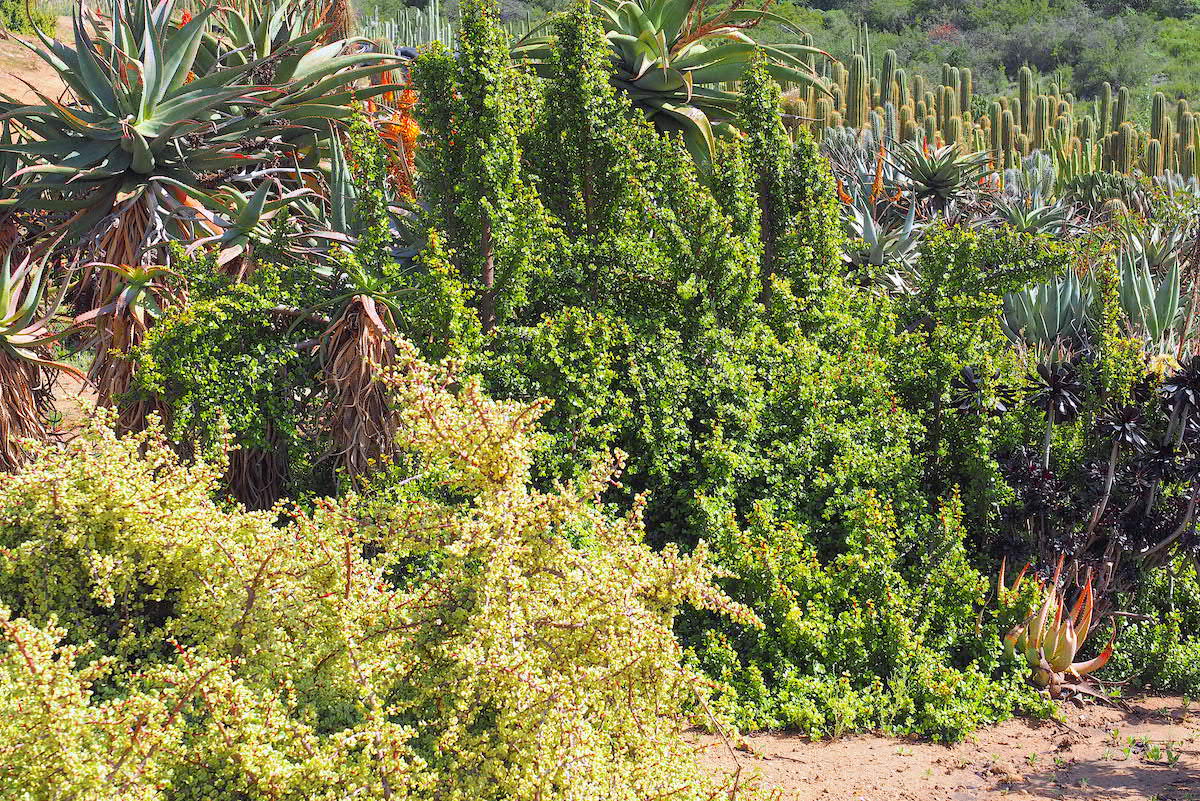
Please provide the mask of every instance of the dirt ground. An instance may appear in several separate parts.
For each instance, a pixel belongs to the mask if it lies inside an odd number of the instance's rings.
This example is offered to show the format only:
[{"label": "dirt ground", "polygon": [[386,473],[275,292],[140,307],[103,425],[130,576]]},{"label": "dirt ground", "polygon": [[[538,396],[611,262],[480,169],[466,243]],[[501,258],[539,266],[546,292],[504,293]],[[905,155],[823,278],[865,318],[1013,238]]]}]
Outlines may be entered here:
[{"label": "dirt ground", "polygon": [[[0,92],[21,101],[36,101],[35,96],[30,88],[20,78],[36,87],[41,91],[55,98],[62,90],[62,84],[54,70],[14,39],[11,34],[0,40]],[[71,41],[71,23],[69,17],[60,17],[58,21],[57,39]]]},{"label": "dirt ground", "polygon": [[1125,708],[1062,706],[1064,722],[1016,719],[979,731],[962,743],[946,746],[915,740],[878,736],[852,736],[822,743],[784,734],[750,734],[734,753],[718,738],[704,736],[702,761],[715,769],[734,770],[740,765],[743,777],[758,774],[766,787],[776,789],[789,801],[966,801],[999,798],[1105,801],[1200,801],[1200,704],[1171,697],[1152,697],[1128,702]]},{"label": "dirt ground", "polygon": [[68,440],[75,436],[95,403],[95,393],[93,388],[67,373],[59,373],[54,391],[54,410],[58,416],[54,426],[62,439]]}]

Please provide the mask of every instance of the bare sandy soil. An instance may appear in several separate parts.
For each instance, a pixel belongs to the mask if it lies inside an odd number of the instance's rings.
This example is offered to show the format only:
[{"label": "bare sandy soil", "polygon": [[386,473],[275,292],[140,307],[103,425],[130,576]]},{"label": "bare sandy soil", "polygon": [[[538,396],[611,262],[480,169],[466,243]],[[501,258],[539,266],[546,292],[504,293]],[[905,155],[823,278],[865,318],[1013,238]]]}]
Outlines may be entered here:
[{"label": "bare sandy soil", "polygon": [[[36,101],[36,95],[22,79],[53,98],[63,91],[63,85],[56,72],[52,68],[10,36],[0,40],[0,92],[22,101]],[[58,21],[57,39],[71,41],[71,27],[70,18],[60,17]]]},{"label": "bare sandy soil", "polygon": [[95,393],[93,388],[67,373],[59,373],[54,392],[54,409],[60,416],[56,425],[57,432],[63,440],[68,440],[76,435],[95,404]]},{"label": "bare sandy soil", "polygon": [[701,760],[719,770],[741,770],[743,776],[758,774],[765,786],[779,791],[784,799],[799,801],[965,801],[1000,798],[1106,801],[1200,801],[1200,704],[1169,697],[1152,697],[1129,702],[1125,708],[1062,706],[1064,722],[1013,720],[977,732],[962,743],[946,746],[922,741],[870,735],[818,742],[787,734],[752,734],[732,753],[721,740],[706,735],[698,739],[706,747]]}]

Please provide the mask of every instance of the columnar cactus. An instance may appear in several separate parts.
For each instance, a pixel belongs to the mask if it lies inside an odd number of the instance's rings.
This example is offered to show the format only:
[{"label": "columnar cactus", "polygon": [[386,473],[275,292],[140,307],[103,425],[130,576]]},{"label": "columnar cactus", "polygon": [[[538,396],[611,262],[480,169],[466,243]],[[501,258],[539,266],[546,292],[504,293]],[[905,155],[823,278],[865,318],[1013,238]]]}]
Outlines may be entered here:
[{"label": "columnar cactus", "polygon": [[831,69],[831,79],[833,84],[841,88],[844,95],[847,82],[847,72],[846,67],[839,62],[834,62]]},{"label": "columnar cactus", "polygon": [[990,151],[993,164],[996,168],[1004,168],[1004,161],[1003,126],[1002,120],[1004,112],[1000,103],[993,100],[989,108],[989,127]]},{"label": "columnar cactus", "polygon": [[[940,115],[942,123],[941,127],[944,140],[949,144],[958,142],[962,133],[962,120],[960,114],[958,95],[951,86],[943,87],[941,102],[942,106]],[[952,127],[957,133],[951,134]]]},{"label": "columnar cactus", "polygon": [[961,148],[963,144],[963,135],[962,118],[956,115],[947,117],[943,131],[943,136],[946,144],[951,145],[957,145]]},{"label": "columnar cactus", "polygon": [[814,125],[822,129],[824,128],[833,127],[834,102],[832,98],[823,97],[816,100],[815,106],[814,117],[816,121]]},{"label": "columnar cactus", "polygon": [[1162,142],[1165,136],[1165,130],[1168,119],[1167,97],[1161,92],[1155,92],[1152,99],[1151,116],[1151,137]]},{"label": "columnar cactus", "polygon": [[897,110],[893,103],[889,102],[884,107],[884,124],[886,140],[890,146],[894,146],[899,143],[899,122]]},{"label": "columnar cactus", "polygon": [[1046,136],[1052,126],[1050,105],[1051,101],[1048,95],[1040,95],[1035,102],[1035,108],[1034,121],[1031,129],[1033,146],[1037,149],[1043,149],[1046,145]]},{"label": "columnar cactus", "polygon": [[1005,169],[1017,167],[1017,128],[1014,115],[1012,110],[1005,110],[1003,114],[1001,126],[1002,126],[1001,138],[1004,162]]},{"label": "columnar cactus", "polygon": [[845,116],[847,124],[854,128],[861,128],[865,126],[870,105],[869,88],[869,77],[867,61],[865,55],[857,54],[851,59],[849,71],[846,95]]},{"label": "columnar cactus", "polygon": [[1114,137],[1113,167],[1117,172],[1128,174],[1132,172],[1134,164],[1134,155],[1137,139],[1136,131],[1132,123],[1123,122]]},{"label": "columnar cactus", "polygon": [[1118,90],[1117,99],[1112,124],[1112,131],[1119,131],[1122,125],[1128,121],[1129,97],[1129,92],[1126,87],[1122,87]]},{"label": "columnar cactus", "polygon": [[973,85],[973,74],[970,68],[962,68],[960,72],[959,91],[959,105],[960,113],[966,114],[970,114],[972,109]]},{"label": "columnar cactus", "polygon": [[1140,169],[1154,175],[1165,171],[1200,173],[1196,155],[1200,150],[1200,113],[1194,113],[1186,101],[1173,104],[1161,92],[1154,95],[1149,132],[1131,122],[1130,90],[1104,83],[1094,100],[1094,107],[1082,109],[1072,94],[1053,80],[1040,81],[1028,65],[1018,70],[1016,93],[992,99],[980,115],[974,102],[972,70],[945,63],[933,81],[921,74],[910,75],[899,65],[896,50],[886,50],[880,62],[873,62],[865,28],[855,40],[854,54],[844,65],[834,64],[828,68],[832,98],[822,101],[813,93],[805,106],[815,119],[812,128],[819,137],[826,127],[870,128],[876,141],[895,143],[922,140],[934,146],[945,144],[986,153],[995,170],[1019,167],[1021,158],[1035,151],[1047,151],[1069,175],[1101,169],[1127,173]]},{"label": "columnar cactus", "polygon": [[1032,70],[1027,66],[1023,66],[1019,71],[1018,76],[1019,98],[1023,115],[1021,120],[1022,130],[1027,131],[1032,130],[1034,125],[1034,80]]},{"label": "columnar cactus", "polygon": [[1077,129],[1079,137],[1085,140],[1093,140],[1097,138],[1097,123],[1096,118],[1089,116],[1084,116],[1079,122]]},{"label": "columnar cactus", "polygon": [[1143,165],[1145,172],[1151,175],[1158,175],[1163,172],[1164,164],[1164,153],[1161,141],[1152,137],[1146,146],[1145,159]]},{"label": "columnar cactus", "polygon": [[896,102],[895,94],[897,75],[897,56],[894,50],[889,49],[884,53],[879,80],[880,84],[879,95],[880,104],[885,105],[890,102]]}]

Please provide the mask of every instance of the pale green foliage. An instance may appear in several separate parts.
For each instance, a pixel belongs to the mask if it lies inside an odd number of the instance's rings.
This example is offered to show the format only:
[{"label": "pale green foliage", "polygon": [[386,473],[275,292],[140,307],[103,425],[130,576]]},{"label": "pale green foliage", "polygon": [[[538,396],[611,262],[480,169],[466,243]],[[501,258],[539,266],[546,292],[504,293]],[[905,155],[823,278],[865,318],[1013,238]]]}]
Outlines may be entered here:
[{"label": "pale green foliage", "polygon": [[678,731],[692,720],[682,710],[704,708],[701,682],[681,665],[671,622],[681,602],[754,620],[712,585],[706,549],[653,551],[644,544],[640,502],[624,519],[611,516],[593,499],[612,479],[616,462],[601,463],[581,485],[540,493],[527,484],[539,406],[489,401],[473,383],[420,362],[403,342],[397,367],[385,378],[403,412],[402,460],[392,467],[405,478],[358,497],[316,503],[313,509],[250,513],[213,501],[222,466],[180,463],[157,428],[123,439],[113,434],[106,414],[66,446],[44,446],[25,471],[0,477],[0,797],[18,799],[294,799],[707,798],[718,784],[700,775]]}]

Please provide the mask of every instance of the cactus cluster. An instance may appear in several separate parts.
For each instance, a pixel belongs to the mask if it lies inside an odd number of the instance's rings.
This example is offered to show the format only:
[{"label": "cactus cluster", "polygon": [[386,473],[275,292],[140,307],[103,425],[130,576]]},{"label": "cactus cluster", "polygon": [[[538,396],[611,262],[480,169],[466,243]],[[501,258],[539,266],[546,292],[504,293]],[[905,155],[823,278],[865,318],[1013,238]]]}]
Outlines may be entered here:
[{"label": "cactus cluster", "polygon": [[788,119],[795,125],[806,124],[820,138],[830,128],[871,129],[873,140],[890,144],[920,140],[935,148],[953,144],[961,151],[987,151],[993,169],[1013,169],[1034,150],[1052,154],[1059,174],[1065,178],[1086,173],[1102,172],[1131,174],[1136,170],[1154,176],[1175,173],[1188,178],[1200,175],[1200,112],[1192,112],[1186,100],[1171,102],[1160,92],[1153,96],[1150,131],[1140,130],[1130,119],[1129,90],[1105,84],[1096,101],[1082,103],[1052,80],[1039,80],[1028,66],[1019,69],[1015,95],[994,97],[989,103],[975,96],[971,69],[943,64],[938,84],[898,67],[896,51],[889,50],[876,62],[864,29],[848,61],[827,65],[824,72],[831,91],[828,97],[811,88],[791,90],[786,97]]},{"label": "cactus cluster", "polygon": [[[432,0],[424,7],[402,5],[385,15],[381,15],[377,7],[371,15],[361,15],[357,21],[357,33],[373,40],[387,42],[395,49],[403,47],[418,48],[436,41],[447,43],[454,41],[458,25],[457,15],[452,18],[443,7],[441,0]],[[501,23],[501,27],[515,40],[528,34],[539,20],[527,10],[524,14],[507,16]]]}]

